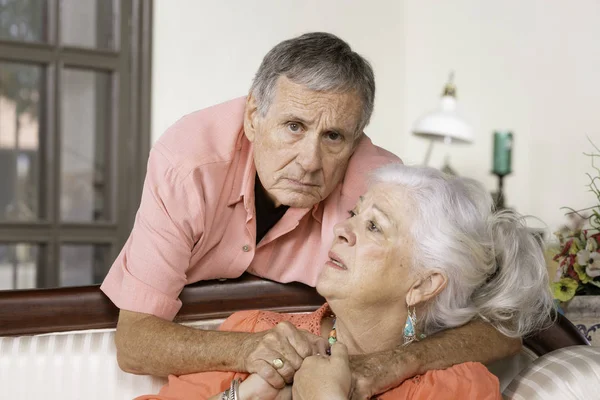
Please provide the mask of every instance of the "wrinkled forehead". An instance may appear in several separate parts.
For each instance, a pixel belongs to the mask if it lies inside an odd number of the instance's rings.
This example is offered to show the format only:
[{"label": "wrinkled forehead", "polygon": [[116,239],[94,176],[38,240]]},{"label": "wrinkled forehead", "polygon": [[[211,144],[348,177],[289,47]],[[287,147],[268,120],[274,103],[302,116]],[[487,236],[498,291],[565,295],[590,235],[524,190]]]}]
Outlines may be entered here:
[{"label": "wrinkled forehead", "polygon": [[402,185],[385,182],[374,182],[369,187],[366,193],[361,196],[359,200],[359,204],[371,206],[375,206],[383,211],[395,222],[412,220],[416,213],[416,205],[410,194],[408,189]]},{"label": "wrinkled forehead", "polygon": [[309,123],[318,123],[342,127],[352,133],[358,130],[362,113],[362,103],[360,97],[356,91],[337,92],[333,91],[314,91],[303,85],[295,83],[282,76],[278,81],[271,105],[266,116],[279,117],[296,116]]}]

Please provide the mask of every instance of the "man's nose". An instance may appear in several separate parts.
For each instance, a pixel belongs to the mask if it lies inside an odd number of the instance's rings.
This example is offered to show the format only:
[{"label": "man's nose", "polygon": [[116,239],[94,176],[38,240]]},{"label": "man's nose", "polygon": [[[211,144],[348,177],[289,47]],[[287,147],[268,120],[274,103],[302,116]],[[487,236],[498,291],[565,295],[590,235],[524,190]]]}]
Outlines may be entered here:
[{"label": "man's nose", "polygon": [[320,170],[322,167],[322,159],[320,142],[318,137],[316,138],[308,135],[300,144],[299,152],[296,159],[297,163],[307,172],[314,172]]},{"label": "man's nose", "polygon": [[337,241],[344,242],[351,246],[354,246],[356,242],[356,236],[353,230],[351,225],[350,220],[346,220],[335,225],[334,229],[334,233]]}]

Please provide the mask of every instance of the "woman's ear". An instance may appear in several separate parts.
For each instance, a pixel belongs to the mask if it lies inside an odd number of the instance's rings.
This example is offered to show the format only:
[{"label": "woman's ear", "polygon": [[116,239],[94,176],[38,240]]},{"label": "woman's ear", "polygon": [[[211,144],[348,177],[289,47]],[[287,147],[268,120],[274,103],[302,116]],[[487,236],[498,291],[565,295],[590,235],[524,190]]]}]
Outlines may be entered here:
[{"label": "woman's ear", "polygon": [[433,271],[427,276],[416,281],[411,287],[407,293],[406,300],[407,305],[412,307],[424,302],[438,295],[447,285],[447,277],[439,271]]},{"label": "woman's ear", "polygon": [[253,95],[249,94],[246,100],[246,104],[244,114],[244,132],[247,138],[250,142],[254,142],[255,137],[256,133],[256,120],[258,115],[258,111],[256,101]]}]

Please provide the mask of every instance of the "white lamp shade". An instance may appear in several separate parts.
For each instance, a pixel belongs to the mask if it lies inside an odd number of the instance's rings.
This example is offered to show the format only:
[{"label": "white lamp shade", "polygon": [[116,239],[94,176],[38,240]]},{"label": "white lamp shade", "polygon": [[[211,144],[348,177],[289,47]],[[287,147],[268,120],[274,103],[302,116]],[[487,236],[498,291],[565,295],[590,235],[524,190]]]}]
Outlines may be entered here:
[{"label": "white lamp shade", "polygon": [[452,96],[447,95],[442,97],[441,102],[441,107],[437,110],[426,115],[417,120],[412,131],[415,135],[425,137],[429,139],[442,140],[449,137],[453,142],[472,143],[474,138],[472,129],[456,111],[456,98]]}]

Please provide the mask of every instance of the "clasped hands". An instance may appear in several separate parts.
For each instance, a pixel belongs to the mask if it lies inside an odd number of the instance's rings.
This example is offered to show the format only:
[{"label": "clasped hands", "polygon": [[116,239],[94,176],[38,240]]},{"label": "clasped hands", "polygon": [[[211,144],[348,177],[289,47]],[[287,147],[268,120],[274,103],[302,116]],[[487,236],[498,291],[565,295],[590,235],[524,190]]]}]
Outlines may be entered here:
[{"label": "clasped hands", "polygon": [[351,388],[352,378],[347,350],[343,344],[335,344],[331,349],[331,356],[326,355],[329,346],[326,339],[298,329],[288,322],[283,322],[269,330],[251,335],[242,343],[242,354],[244,358],[244,367],[251,375],[240,386],[240,396],[242,400],[251,399],[269,399],[280,400],[292,398],[292,390],[294,399],[348,399]]}]

